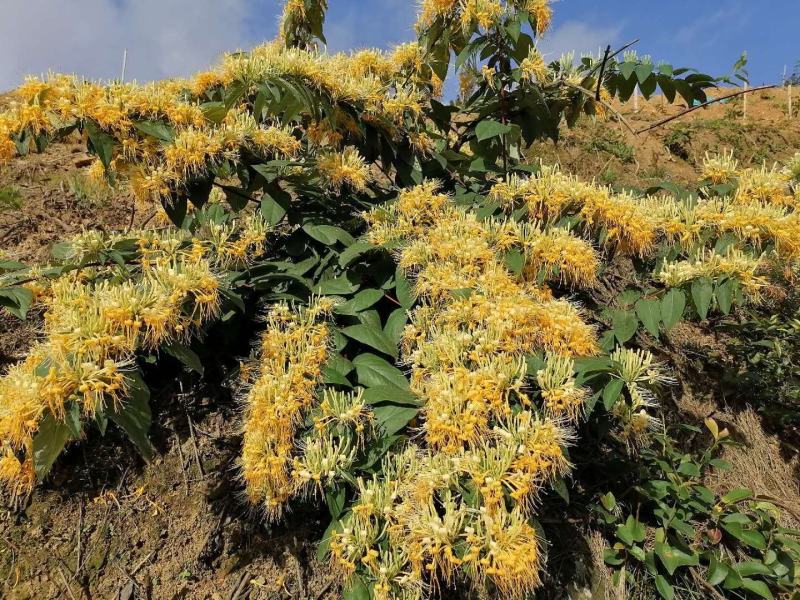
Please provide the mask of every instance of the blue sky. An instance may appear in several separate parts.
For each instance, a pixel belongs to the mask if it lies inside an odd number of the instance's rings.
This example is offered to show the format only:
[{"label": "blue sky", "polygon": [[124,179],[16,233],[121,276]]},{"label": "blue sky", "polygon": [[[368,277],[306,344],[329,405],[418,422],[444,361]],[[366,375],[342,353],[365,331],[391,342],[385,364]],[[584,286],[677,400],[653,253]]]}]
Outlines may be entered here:
[{"label": "blue sky", "polygon": [[[0,90],[13,88],[26,73],[37,74],[51,69],[99,78],[119,77],[123,49],[129,49],[127,77],[143,80],[191,74],[209,64],[224,51],[248,47],[274,36],[281,0],[4,0],[3,15],[0,25]],[[693,0],[604,0],[561,0],[555,3],[555,25],[540,47],[554,59],[565,50],[595,51],[609,43],[620,45],[639,36],[638,51],[680,66],[693,66],[712,75],[725,75],[743,50],[749,52],[752,84],[779,82],[785,65],[791,70],[795,61],[800,60],[800,0]],[[331,51],[363,47],[385,47],[413,38],[414,0],[331,0],[326,30]]]}]

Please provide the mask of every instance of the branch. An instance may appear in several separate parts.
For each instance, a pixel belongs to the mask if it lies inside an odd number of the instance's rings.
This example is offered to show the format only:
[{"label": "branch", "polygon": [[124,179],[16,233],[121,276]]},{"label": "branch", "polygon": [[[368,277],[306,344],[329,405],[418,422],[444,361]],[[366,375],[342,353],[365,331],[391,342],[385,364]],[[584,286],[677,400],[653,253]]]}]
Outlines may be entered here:
[{"label": "branch", "polygon": [[601,64],[600,71],[598,78],[595,98],[596,102],[601,100],[601,90],[605,68],[608,60],[609,60],[609,54],[611,50],[611,45],[609,44],[606,49],[605,54],[603,60]]},{"label": "branch", "polygon": [[644,133],[657,128],[697,110],[727,99],[743,95],[749,93],[767,89],[772,89],[778,87],[777,85],[766,85],[758,87],[746,89],[708,101],[699,105],[691,107],[674,116],[668,117],[659,121],[654,124],[635,132],[637,134]]},{"label": "branch", "polygon": [[[607,56],[604,60],[600,65],[596,65],[588,71],[587,76],[591,75],[593,73],[597,70],[598,66],[604,67],[606,61],[610,60],[614,58],[632,46],[639,42],[639,37],[631,42],[623,46],[612,54]],[[611,49],[609,45],[607,52]],[[600,79],[602,80],[602,76]]]},{"label": "branch", "polygon": [[600,104],[619,119],[632,134],[637,133],[626,119],[612,106],[604,100],[594,98],[594,94],[589,90],[581,86],[564,81],[563,84],[580,92],[593,99]]}]

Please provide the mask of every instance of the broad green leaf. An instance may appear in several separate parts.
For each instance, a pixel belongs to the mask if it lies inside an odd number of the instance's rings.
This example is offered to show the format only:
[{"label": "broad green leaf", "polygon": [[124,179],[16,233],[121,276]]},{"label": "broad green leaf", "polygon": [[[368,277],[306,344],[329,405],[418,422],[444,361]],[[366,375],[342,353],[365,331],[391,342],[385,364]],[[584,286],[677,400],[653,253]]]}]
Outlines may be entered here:
[{"label": "broad green leaf", "polygon": [[350,578],[349,585],[342,589],[342,600],[371,600],[371,596],[369,588],[362,578],[363,577],[357,576]]},{"label": "broad green leaf", "polygon": [[345,230],[340,227],[331,225],[307,223],[301,227],[310,237],[326,245],[332,245],[340,241],[346,244],[352,244],[354,240]]},{"label": "broad green leaf", "polygon": [[419,406],[422,401],[406,387],[401,387],[391,384],[382,384],[366,388],[363,394],[363,398],[365,403],[373,405],[388,402],[400,405],[411,406]]},{"label": "broad green leaf", "polygon": [[710,561],[708,570],[706,576],[707,581],[714,586],[721,584],[727,576],[730,569],[726,564],[719,561],[716,557],[712,557]]},{"label": "broad green leaf", "polygon": [[769,588],[765,582],[744,577],[743,577],[741,582],[743,588],[759,596],[768,600],[773,600],[774,598]]},{"label": "broad green leaf", "polygon": [[380,426],[384,436],[391,436],[406,427],[410,421],[414,419],[418,412],[418,408],[388,404],[373,406],[372,410],[378,424]]},{"label": "broad green leaf", "polygon": [[387,319],[384,328],[384,332],[389,339],[395,344],[399,344],[404,330],[408,321],[408,311],[403,308],[398,308],[391,313]]},{"label": "broad green leaf", "polygon": [[70,437],[70,427],[64,422],[57,419],[48,411],[40,424],[32,443],[34,467],[37,478],[41,480],[48,474],[57,458],[61,453]]},{"label": "broad green leaf", "polygon": [[744,488],[738,488],[733,490],[732,490],[721,497],[721,502],[728,504],[735,504],[741,501],[752,497],[753,493],[750,489]]},{"label": "broad green leaf", "polygon": [[113,157],[113,149],[115,144],[115,140],[112,136],[105,132],[93,121],[87,120],[85,125],[87,133],[93,149],[96,154],[105,168],[108,169]]},{"label": "broad green leaf", "polygon": [[146,461],[150,460],[155,452],[148,435],[152,417],[149,403],[150,391],[138,372],[132,372],[127,374],[126,378],[127,398],[117,406],[108,411],[108,417],[123,429]]},{"label": "broad green leaf", "polygon": [[352,362],[355,366],[359,383],[364,386],[369,387],[379,386],[387,384],[403,389],[408,389],[409,383],[402,371],[384,359],[376,355],[369,353],[365,353],[354,358]]},{"label": "broad green leaf", "polygon": [[619,343],[623,344],[631,339],[635,334],[638,328],[639,323],[635,313],[632,311],[618,310],[613,313],[612,323],[614,334]]},{"label": "broad green leaf", "polygon": [[314,289],[314,293],[322,295],[348,295],[356,291],[360,287],[356,284],[353,284],[347,277],[343,276],[321,281]]},{"label": "broad green leaf", "polygon": [[405,276],[404,272],[399,267],[395,274],[396,285],[395,292],[397,296],[397,300],[405,310],[410,310],[413,306],[416,300],[412,286]]},{"label": "broad green leaf", "polygon": [[346,490],[345,486],[341,485],[334,490],[328,490],[325,494],[326,502],[328,506],[330,514],[333,519],[337,519],[341,514],[344,508],[346,494]]},{"label": "broad green leaf", "polygon": [[341,332],[346,336],[382,352],[397,360],[398,353],[397,346],[380,328],[363,324],[359,324],[343,328]]},{"label": "broad green leaf", "polygon": [[687,566],[695,566],[699,565],[699,556],[693,553],[689,554],[678,548],[671,546],[664,542],[655,542],[655,552],[670,575],[673,575],[676,570],[680,567]]},{"label": "broad green leaf", "polygon": [[173,342],[163,347],[163,348],[166,353],[172,356],[194,371],[201,375],[204,373],[204,368],[198,355],[192,350],[185,345],[179,342]]},{"label": "broad green leaf", "polygon": [[718,284],[715,290],[714,294],[720,309],[726,316],[730,313],[732,306],[734,292],[732,280],[726,278],[726,280]]},{"label": "broad green leaf", "polygon": [[134,125],[138,130],[145,134],[165,142],[170,142],[174,139],[175,133],[173,128],[168,124],[162,121],[152,120],[144,120],[146,121],[135,122]]},{"label": "broad green leaf", "polygon": [[604,406],[608,412],[613,408],[619,397],[625,384],[623,380],[619,379],[613,379],[604,387],[602,397]]},{"label": "broad green leaf", "polygon": [[260,212],[269,225],[274,226],[279,223],[286,213],[286,209],[278,202],[269,195],[265,193],[262,197],[260,205]]},{"label": "broad green leaf", "polygon": [[704,277],[693,281],[691,287],[691,293],[694,304],[700,318],[706,320],[713,297],[713,285],[710,279]]},{"label": "broad green leaf", "polygon": [[373,244],[362,240],[359,240],[347,247],[339,256],[339,262],[340,266],[345,267],[354,262],[360,256],[376,248]]},{"label": "broad green leaf", "polygon": [[348,315],[353,315],[369,308],[375,304],[383,298],[384,292],[378,289],[366,289],[360,291],[350,300],[340,304],[335,307],[335,312],[339,314]]},{"label": "broad green leaf", "polygon": [[669,290],[661,300],[661,318],[667,331],[676,325],[682,316],[686,305],[686,299],[684,293],[680,290],[674,288]]},{"label": "broad green leaf", "polygon": [[0,305],[6,308],[12,315],[24,320],[33,301],[33,293],[27,288],[14,286],[10,287],[0,288]]},{"label": "broad green leaf", "polygon": [[641,542],[644,541],[646,533],[645,527],[631,515],[629,515],[626,520],[625,524],[619,525],[616,530],[616,536],[627,545],[630,546],[637,542]]},{"label": "broad green leaf", "polygon": [[507,134],[511,131],[511,126],[489,119],[484,119],[478,123],[475,130],[476,137],[478,141],[483,141],[500,135]]},{"label": "broad green leaf", "polygon": [[657,574],[655,578],[655,582],[657,590],[663,599],[667,600],[673,600],[674,596],[674,588],[667,580],[663,575]]},{"label": "broad green leaf", "polygon": [[756,530],[746,529],[741,523],[731,522],[722,522],[721,525],[726,532],[748,546],[761,550],[766,550],[766,540],[763,534]]},{"label": "broad green leaf", "polygon": [[326,529],[318,546],[316,555],[319,562],[325,562],[330,552],[330,543],[334,533],[339,533],[342,529],[342,522],[338,519],[332,519],[330,523]]},{"label": "broad green leaf", "polygon": [[661,304],[659,300],[653,299],[641,299],[636,302],[635,307],[636,314],[647,330],[652,336],[657,338],[659,335],[659,327],[661,319]]}]

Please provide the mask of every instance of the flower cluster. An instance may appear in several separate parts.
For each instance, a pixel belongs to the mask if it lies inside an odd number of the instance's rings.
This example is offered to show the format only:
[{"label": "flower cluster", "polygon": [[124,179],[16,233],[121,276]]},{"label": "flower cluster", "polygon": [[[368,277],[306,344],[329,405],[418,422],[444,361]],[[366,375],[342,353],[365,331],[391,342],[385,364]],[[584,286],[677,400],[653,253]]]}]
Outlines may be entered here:
[{"label": "flower cluster", "polygon": [[[461,211],[430,182],[401,192],[395,204],[366,213],[369,240],[398,249],[398,263],[415,281],[415,292],[420,300],[401,341],[403,359],[410,369],[411,388],[423,404],[420,443],[385,460],[380,477],[358,481],[359,493],[352,510],[331,542],[333,566],[347,579],[357,571],[368,575],[379,598],[418,598],[452,581],[457,571],[467,576],[478,587],[489,580],[507,596],[521,596],[536,586],[543,561],[542,547],[530,522],[539,490],[570,468],[564,450],[571,436],[567,423],[577,418],[588,394],[574,383],[572,356],[594,354],[597,345],[592,329],[581,319],[579,310],[567,301],[554,299],[549,289],[535,282],[541,269],[561,272],[554,277],[579,286],[593,281],[596,259],[590,245],[565,230],[546,227],[523,227],[511,222],[478,220],[473,214]],[[546,351],[546,366],[535,378],[542,392],[540,405],[530,395],[525,354]],[[517,277],[504,266],[503,257],[509,250],[521,251],[528,266]],[[578,265],[568,254],[574,249],[587,264]]]},{"label": "flower cluster", "polygon": [[[344,393],[324,389],[321,401],[316,398],[323,366],[330,356],[331,332],[325,318],[333,308],[334,300],[320,297],[308,307],[296,309],[286,304],[276,304],[266,317],[267,327],[260,342],[257,375],[245,398],[244,437],[241,468],[250,501],[263,509],[268,519],[276,519],[281,516],[289,499],[299,494],[314,494],[343,479],[349,471],[371,428],[371,414],[364,403],[363,392]],[[312,418],[314,426],[302,438],[299,434],[308,415]]]},{"label": "flower cluster", "polygon": [[548,0],[422,0],[416,26],[417,30],[421,32],[428,30],[438,21],[449,21],[460,24],[461,30],[468,34],[478,31],[485,32],[499,25],[503,17],[513,10],[527,11],[534,20],[536,36],[541,36],[550,26],[552,19],[552,9]]},{"label": "flower cluster", "polygon": [[[157,202],[183,191],[194,178],[206,176],[225,161],[239,162],[243,157],[296,158],[304,138],[312,145],[321,139],[338,146],[345,135],[363,137],[362,129],[353,119],[354,112],[396,139],[413,132],[418,140],[424,130],[420,112],[424,100],[440,90],[441,83],[425,64],[422,48],[415,44],[404,44],[391,53],[366,50],[350,54],[329,55],[312,49],[286,48],[280,40],[257,47],[247,53],[229,54],[213,71],[203,72],[188,80],[171,80],[143,85],[116,83],[102,84],[62,75],[51,75],[43,79],[29,79],[15,91],[15,100],[7,111],[0,114],[0,160],[10,158],[36,135],[54,136],[75,126],[87,128],[90,134],[110,144],[111,162],[105,161],[108,172],[128,178],[138,199]],[[293,81],[309,97],[320,95],[330,107],[330,114],[323,117],[310,107],[291,118],[294,128],[282,127],[276,115],[265,115],[264,103],[255,99],[265,83],[275,79]],[[289,2],[287,16],[303,17],[304,2]],[[362,168],[353,174],[355,189],[362,189],[365,179]],[[236,93],[236,102],[217,102],[231,90]],[[358,167],[349,160],[341,167]],[[328,128],[331,135],[319,135]],[[102,164],[96,173],[102,177]]]},{"label": "flower cluster", "polygon": [[[38,474],[35,453],[35,437],[46,420],[71,424],[74,436],[80,435],[81,421],[94,419],[107,410],[117,411],[124,405],[129,373],[134,367],[135,353],[140,350],[156,350],[165,343],[186,341],[219,313],[221,301],[220,286],[213,265],[229,260],[230,251],[239,259],[263,250],[263,229],[250,220],[242,228],[242,236],[233,233],[234,225],[229,226],[229,236],[206,242],[176,230],[140,232],[138,240],[139,265],[133,274],[124,277],[121,272],[89,268],[71,272],[53,281],[42,294],[45,304],[43,341],[34,347],[24,361],[12,367],[0,381],[0,481],[17,494],[32,488]],[[113,248],[121,236],[103,236],[91,231],[76,237],[70,246],[70,255],[78,260]]]}]

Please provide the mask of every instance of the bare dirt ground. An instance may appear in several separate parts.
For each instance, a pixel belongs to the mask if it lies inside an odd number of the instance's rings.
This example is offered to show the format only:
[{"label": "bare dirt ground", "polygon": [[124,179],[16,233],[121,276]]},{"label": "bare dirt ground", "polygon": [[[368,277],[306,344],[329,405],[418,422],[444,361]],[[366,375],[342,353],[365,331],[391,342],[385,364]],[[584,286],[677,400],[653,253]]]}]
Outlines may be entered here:
[{"label": "bare dirt ground", "polygon": [[[268,526],[243,502],[235,464],[240,449],[239,414],[235,398],[188,383],[169,381],[153,396],[153,438],[159,456],[147,466],[124,439],[110,431],[104,439],[93,433],[81,445],[74,445],[58,462],[53,474],[19,507],[4,507],[0,515],[0,597],[11,599],[203,599],[226,600],[332,597],[337,587],[326,566],[315,561],[315,544],[328,522],[326,511],[312,505],[295,510],[285,525]],[[741,116],[741,101],[716,105],[650,133],[634,136],[618,122],[584,120],[577,129],[566,133],[560,144],[538,143],[528,153],[529,158],[561,163],[565,170],[611,184],[644,187],[669,178],[684,184],[696,179],[704,152],[732,149],[743,164],[785,159],[800,149],[800,117],[787,118],[784,91],[757,93],[750,96],[747,122]],[[17,159],[0,169],[0,192],[7,189],[10,202],[0,205],[0,247],[3,259],[46,263],[50,245],[86,227],[121,231],[140,223],[144,216],[132,213],[132,200],[124,191],[101,198],[85,197],[79,185],[88,160],[78,139],[55,145],[42,154]],[[0,315],[0,372],[23,355],[36,336],[36,318],[22,324],[9,315]],[[656,100],[643,104],[637,114],[627,107],[622,113],[635,129],[679,111]]]}]

